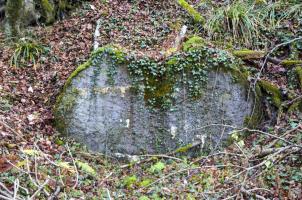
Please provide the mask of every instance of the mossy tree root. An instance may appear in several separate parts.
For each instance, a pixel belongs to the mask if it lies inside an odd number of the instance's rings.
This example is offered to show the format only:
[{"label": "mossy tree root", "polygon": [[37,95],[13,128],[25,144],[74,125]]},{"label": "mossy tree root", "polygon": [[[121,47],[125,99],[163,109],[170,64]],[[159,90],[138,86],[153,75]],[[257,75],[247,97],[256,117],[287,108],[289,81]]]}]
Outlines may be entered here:
[{"label": "mossy tree root", "polygon": [[260,80],[259,82],[260,86],[266,93],[270,94],[272,99],[272,103],[278,108],[281,106],[282,102],[282,97],[281,92],[278,87],[274,85],[268,81],[264,80]]}]

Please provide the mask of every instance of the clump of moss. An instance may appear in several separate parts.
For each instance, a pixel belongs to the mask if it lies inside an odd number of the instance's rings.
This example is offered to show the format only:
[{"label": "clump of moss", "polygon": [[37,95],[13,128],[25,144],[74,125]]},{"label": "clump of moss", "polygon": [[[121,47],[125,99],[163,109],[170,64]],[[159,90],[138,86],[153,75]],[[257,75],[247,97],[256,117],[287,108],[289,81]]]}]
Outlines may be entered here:
[{"label": "clump of moss", "polygon": [[190,37],[183,45],[183,49],[184,51],[188,51],[192,50],[197,49],[204,46],[205,44],[205,40],[202,38],[198,36],[192,36],[194,37]]},{"label": "clump of moss", "polygon": [[175,153],[182,153],[186,152],[192,148],[194,146],[192,144],[188,144],[188,145],[183,146],[177,149],[176,149]]},{"label": "clump of moss", "polygon": [[199,13],[185,0],[178,0],[178,4],[184,9],[188,12],[195,22],[202,23],[200,24],[205,24],[205,20],[203,16],[199,15],[201,14]]},{"label": "clump of moss", "polygon": [[259,51],[244,49],[246,50],[237,50],[233,51],[233,55],[242,59],[256,59],[264,57],[265,53],[264,51]]},{"label": "clump of moss", "polygon": [[266,93],[270,94],[272,98],[272,102],[275,106],[279,108],[281,106],[282,102],[282,97],[281,92],[278,87],[274,85],[268,81],[264,80],[260,80],[259,83],[261,87]]},{"label": "clump of moss", "polygon": [[302,65],[302,60],[283,60],[281,63],[281,65],[288,67],[299,65]]},{"label": "clump of moss", "polygon": [[266,4],[267,3],[266,0],[255,0],[255,4],[260,5]]},{"label": "clump of moss", "polygon": [[302,109],[302,101],[300,100],[296,102],[291,105],[290,106],[287,111],[289,112],[289,113],[294,111],[297,110],[301,111]]}]

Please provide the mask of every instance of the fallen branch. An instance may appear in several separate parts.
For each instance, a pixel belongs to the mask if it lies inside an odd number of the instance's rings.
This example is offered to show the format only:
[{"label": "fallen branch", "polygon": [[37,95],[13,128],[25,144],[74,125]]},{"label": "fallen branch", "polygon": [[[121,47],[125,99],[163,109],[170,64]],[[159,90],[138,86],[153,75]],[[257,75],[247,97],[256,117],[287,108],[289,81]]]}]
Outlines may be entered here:
[{"label": "fallen branch", "polygon": [[[269,155],[279,151],[283,151],[285,153],[290,153],[288,152],[292,153],[300,151],[301,149],[297,147],[293,147],[289,148],[282,147],[280,148],[271,148],[262,150],[259,154],[258,154],[253,157],[261,158],[265,157]],[[282,149],[286,148],[285,149],[285,150]]]},{"label": "fallen branch", "polygon": [[43,184],[39,186],[38,190],[30,197],[30,200],[34,200],[36,195],[38,195],[43,188],[44,190],[44,188],[48,183],[50,180],[51,179],[47,179]]},{"label": "fallen branch", "polygon": [[250,196],[252,196],[262,200],[266,200],[266,198],[260,195],[253,193],[249,190],[247,190],[243,187],[241,187],[240,191]]},{"label": "fallen branch", "polygon": [[296,41],[301,40],[302,40],[302,37],[297,37],[299,38],[295,38],[289,41],[276,45],[273,49],[269,51],[265,57],[264,61],[256,78],[253,85],[255,89],[255,87],[257,83],[259,79],[260,81],[261,75],[264,69],[271,54],[277,49],[282,46],[287,45]]},{"label": "fallen branch", "polygon": [[61,191],[61,187],[58,185],[56,188],[55,192],[48,198],[48,200],[52,200],[56,198],[60,192]]}]

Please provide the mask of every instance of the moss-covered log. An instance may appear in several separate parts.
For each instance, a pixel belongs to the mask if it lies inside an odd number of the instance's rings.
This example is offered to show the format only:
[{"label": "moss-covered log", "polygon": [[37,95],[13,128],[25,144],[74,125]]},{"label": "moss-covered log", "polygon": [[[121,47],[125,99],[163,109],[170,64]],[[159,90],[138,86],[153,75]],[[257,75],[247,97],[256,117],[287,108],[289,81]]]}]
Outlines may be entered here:
[{"label": "moss-covered log", "polygon": [[233,55],[242,59],[256,59],[263,58],[265,56],[265,52],[263,51],[259,51],[251,50],[245,49],[247,50],[237,50],[233,51]]},{"label": "moss-covered log", "polygon": [[184,9],[188,12],[188,14],[192,17],[194,21],[198,23],[205,24],[205,20],[203,16],[199,15],[201,14],[193,8],[186,0],[178,0],[178,4]]},{"label": "moss-covered log", "polygon": [[290,67],[298,65],[302,65],[302,60],[282,60],[280,64],[287,67]]}]

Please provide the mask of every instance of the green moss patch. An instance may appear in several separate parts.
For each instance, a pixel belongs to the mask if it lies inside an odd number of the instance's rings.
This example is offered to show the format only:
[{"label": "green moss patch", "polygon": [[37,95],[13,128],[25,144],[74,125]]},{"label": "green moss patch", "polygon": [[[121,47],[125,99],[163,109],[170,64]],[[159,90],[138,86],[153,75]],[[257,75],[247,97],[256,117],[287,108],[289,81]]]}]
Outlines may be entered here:
[{"label": "green moss patch", "polygon": [[242,59],[256,59],[263,58],[265,56],[265,52],[263,51],[259,51],[251,50],[245,49],[247,50],[237,50],[233,51],[233,55]]},{"label": "green moss patch", "polygon": [[190,37],[183,45],[183,49],[184,51],[188,51],[200,48],[201,47],[205,46],[205,40],[202,38],[198,36],[192,36],[194,37]]}]

